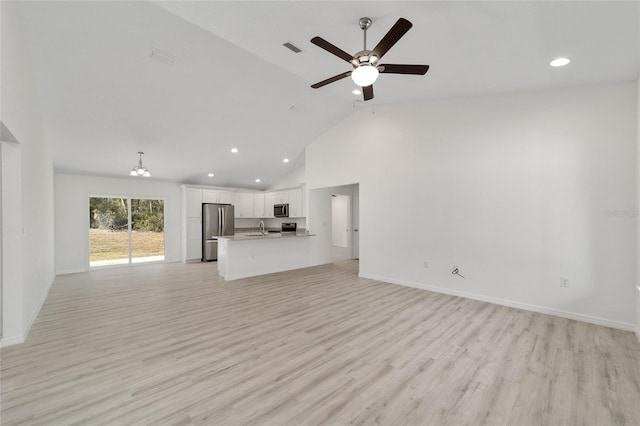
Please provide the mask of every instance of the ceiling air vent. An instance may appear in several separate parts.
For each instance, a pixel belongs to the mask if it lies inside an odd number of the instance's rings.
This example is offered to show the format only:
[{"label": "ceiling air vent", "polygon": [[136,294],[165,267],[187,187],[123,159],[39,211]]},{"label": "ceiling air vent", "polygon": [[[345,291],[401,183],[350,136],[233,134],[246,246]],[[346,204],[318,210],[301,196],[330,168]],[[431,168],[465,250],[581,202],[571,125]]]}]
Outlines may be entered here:
[{"label": "ceiling air vent", "polygon": [[150,58],[164,63],[172,65],[175,61],[175,56],[169,53],[163,51],[156,48],[152,48],[150,54]]},{"label": "ceiling air vent", "polygon": [[283,42],[283,46],[287,48],[295,53],[300,53],[302,50],[296,46],[292,43],[288,41],[284,43]]}]

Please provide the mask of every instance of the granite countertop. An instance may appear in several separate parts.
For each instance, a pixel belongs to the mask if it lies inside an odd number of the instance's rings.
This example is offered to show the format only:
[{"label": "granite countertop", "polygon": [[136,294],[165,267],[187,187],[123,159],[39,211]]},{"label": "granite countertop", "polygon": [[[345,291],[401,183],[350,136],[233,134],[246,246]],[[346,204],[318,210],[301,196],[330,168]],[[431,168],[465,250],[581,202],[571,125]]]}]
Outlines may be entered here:
[{"label": "granite countertop", "polygon": [[306,237],[315,236],[315,234],[311,234],[306,231],[299,231],[295,233],[267,233],[263,236],[261,232],[257,232],[237,233],[231,236],[222,236],[216,237],[219,239],[225,239],[231,241],[259,240],[272,239],[290,238],[301,237]]}]

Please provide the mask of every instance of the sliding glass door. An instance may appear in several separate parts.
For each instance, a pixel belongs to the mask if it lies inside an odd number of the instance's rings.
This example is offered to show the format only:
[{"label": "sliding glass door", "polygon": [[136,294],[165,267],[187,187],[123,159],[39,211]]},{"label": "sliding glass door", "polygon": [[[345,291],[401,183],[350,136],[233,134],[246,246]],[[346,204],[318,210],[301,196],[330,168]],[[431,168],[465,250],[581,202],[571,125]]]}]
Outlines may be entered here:
[{"label": "sliding glass door", "polygon": [[90,197],[89,204],[90,267],[109,265],[135,263],[164,260],[164,201],[151,199],[133,199],[125,197]]},{"label": "sliding glass door", "polygon": [[164,260],[164,202],[160,200],[131,199],[131,258],[133,263]]}]

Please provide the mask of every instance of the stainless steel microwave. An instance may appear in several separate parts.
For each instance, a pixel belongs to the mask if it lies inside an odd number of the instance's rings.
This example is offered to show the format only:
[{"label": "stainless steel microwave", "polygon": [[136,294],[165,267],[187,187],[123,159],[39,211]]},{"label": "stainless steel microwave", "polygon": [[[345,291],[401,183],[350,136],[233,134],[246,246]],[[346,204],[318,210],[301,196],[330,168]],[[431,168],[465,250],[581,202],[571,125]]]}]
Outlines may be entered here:
[{"label": "stainless steel microwave", "polygon": [[274,207],[274,217],[289,217],[289,204],[275,204]]}]

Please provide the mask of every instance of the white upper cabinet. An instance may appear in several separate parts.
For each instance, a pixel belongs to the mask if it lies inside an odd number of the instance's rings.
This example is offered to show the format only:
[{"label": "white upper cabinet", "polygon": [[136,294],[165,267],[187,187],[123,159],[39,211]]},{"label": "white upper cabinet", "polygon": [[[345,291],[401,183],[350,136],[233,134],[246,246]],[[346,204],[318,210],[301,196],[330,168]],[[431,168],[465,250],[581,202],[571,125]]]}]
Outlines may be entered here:
[{"label": "white upper cabinet", "polygon": [[273,193],[267,193],[266,192],[265,197],[264,210],[265,208],[264,217],[267,218],[273,218],[274,216],[274,210],[273,205],[274,207],[275,194]]},{"label": "white upper cabinet", "polygon": [[250,218],[254,217],[254,193],[233,192],[234,218]]},{"label": "white upper cabinet", "polygon": [[184,204],[186,213],[186,217],[195,218],[200,218],[202,213],[203,190],[199,188],[184,188]]},{"label": "white upper cabinet", "polygon": [[263,193],[257,193],[255,194],[254,195],[254,212],[253,217],[257,218],[261,218],[265,217],[265,194]]},{"label": "white upper cabinet", "polygon": [[242,193],[242,217],[247,217],[249,218],[254,217],[254,193]]},{"label": "white upper cabinet", "polygon": [[241,193],[234,192],[233,195],[233,199],[232,203],[234,207],[234,217],[237,218],[242,217],[240,216],[241,206],[242,200]]},{"label": "white upper cabinet", "polygon": [[219,199],[218,203],[231,204],[232,202],[232,194],[234,194],[230,191],[218,191]]},{"label": "white upper cabinet", "polygon": [[289,203],[289,192],[287,191],[279,191],[273,193],[274,197],[274,204],[285,204]]},{"label": "white upper cabinet", "polygon": [[230,191],[219,190],[204,189],[202,192],[202,203],[210,203],[233,204],[233,193]]},{"label": "white upper cabinet", "polygon": [[288,191],[289,215],[289,217],[303,217],[302,208],[302,192],[299,188],[295,190]]}]

